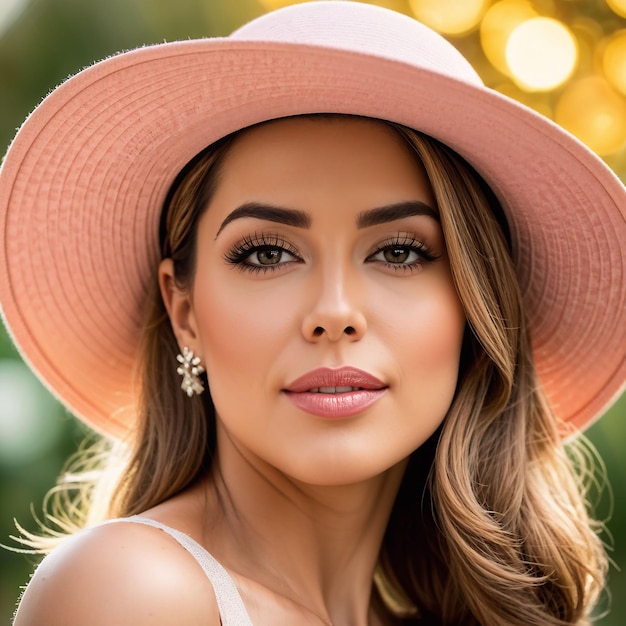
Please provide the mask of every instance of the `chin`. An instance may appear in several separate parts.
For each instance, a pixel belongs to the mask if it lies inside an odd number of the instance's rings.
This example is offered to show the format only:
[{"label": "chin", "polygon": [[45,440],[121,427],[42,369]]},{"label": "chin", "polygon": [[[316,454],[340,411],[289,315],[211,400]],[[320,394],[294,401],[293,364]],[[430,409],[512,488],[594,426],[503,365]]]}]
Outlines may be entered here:
[{"label": "chin", "polygon": [[380,477],[392,471],[398,471],[403,472],[410,453],[389,459],[375,453],[370,452],[356,457],[343,453],[339,458],[327,458],[323,460],[316,459],[309,462],[301,462],[288,473],[292,478],[301,483],[321,487],[338,487],[354,485],[364,483]]}]

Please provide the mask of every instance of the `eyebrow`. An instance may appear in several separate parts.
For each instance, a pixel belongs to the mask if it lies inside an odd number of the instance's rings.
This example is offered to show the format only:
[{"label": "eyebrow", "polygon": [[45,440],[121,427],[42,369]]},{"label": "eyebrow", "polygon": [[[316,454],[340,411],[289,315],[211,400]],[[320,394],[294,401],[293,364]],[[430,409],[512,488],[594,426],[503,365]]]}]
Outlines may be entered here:
[{"label": "eyebrow", "polygon": [[[235,220],[249,217],[279,223],[290,226],[307,229],[311,226],[312,220],[309,214],[301,210],[291,209],[255,202],[249,202],[240,206],[229,214],[222,222],[216,234],[216,238],[226,226]],[[427,216],[439,222],[439,217],[435,209],[420,201],[404,201],[360,212],[357,217],[357,228],[361,229],[413,216]]]},{"label": "eyebrow", "polygon": [[357,217],[357,227],[361,229],[413,216],[427,216],[439,222],[439,216],[435,209],[423,202],[419,201],[406,201],[375,208],[361,212]]},{"label": "eyebrow", "polygon": [[270,221],[300,228],[309,228],[311,225],[311,217],[306,213],[300,210],[290,209],[254,202],[250,202],[242,205],[230,213],[222,222],[216,234],[216,238],[227,225],[237,219],[249,217]]}]

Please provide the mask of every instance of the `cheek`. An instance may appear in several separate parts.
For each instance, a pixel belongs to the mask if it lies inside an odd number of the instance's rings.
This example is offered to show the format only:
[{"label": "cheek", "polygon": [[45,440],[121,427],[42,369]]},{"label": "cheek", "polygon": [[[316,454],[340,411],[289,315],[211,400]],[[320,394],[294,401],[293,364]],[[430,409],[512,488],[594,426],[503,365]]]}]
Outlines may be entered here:
[{"label": "cheek", "polygon": [[390,321],[389,328],[395,348],[402,353],[406,363],[410,364],[414,367],[429,370],[433,373],[437,370],[449,367],[456,372],[459,364],[461,345],[466,324],[466,319],[463,308],[450,280],[441,280],[425,281],[416,292],[407,293],[385,294],[385,298],[379,298],[379,316],[382,322],[386,318]]},{"label": "cheek", "polygon": [[455,291],[451,287],[435,291],[432,298],[421,298],[410,311],[412,322],[404,327],[410,330],[404,334],[404,340],[396,344],[402,355],[402,379],[407,383],[403,388],[410,397],[407,401],[420,416],[435,427],[442,421],[449,408],[456,389],[462,344],[466,323],[464,312]]},{"label": "cheek", "polygon": [[461,346],[466,323],[465,313],[455,292],[444,293],[443,298],[432,304],[426,304],[421,319],[423,320],[419,333],[424,339],[427,349],[428,360],[432,368],[450,368],[456,372],[459,366]]},{"label": "cheek", "polygon": [[289,307],[287,302],[282,302],[280,293],[273,293],[271,299],[255,292],[254,287],[241,290],[227,281],[222,281],[218,279],[204,282],[195,289],[194,308],[200,340],[203,360],[214,400],[224,392],[229,392],[229,397],[239,397],[247,388],[251,391],[259,388],[286,336],[293,332],[294,324],[289,314],[293,307]]}]

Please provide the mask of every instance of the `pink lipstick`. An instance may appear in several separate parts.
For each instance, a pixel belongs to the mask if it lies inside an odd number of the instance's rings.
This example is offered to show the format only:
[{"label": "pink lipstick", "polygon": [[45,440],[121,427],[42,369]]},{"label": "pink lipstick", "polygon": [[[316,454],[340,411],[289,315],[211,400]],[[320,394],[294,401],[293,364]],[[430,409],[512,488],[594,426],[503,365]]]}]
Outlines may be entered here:
[{"label": "pink lipstick", "polygon": [[352,367],[343,367],[337,369],[319,368],[305,374],[292,382],[284,391],[288,399],[303,411],[320,417],[331,418],[338,418],[354,416],[364,411],[384,395],[387,387],[383,382],[365,371]]}]

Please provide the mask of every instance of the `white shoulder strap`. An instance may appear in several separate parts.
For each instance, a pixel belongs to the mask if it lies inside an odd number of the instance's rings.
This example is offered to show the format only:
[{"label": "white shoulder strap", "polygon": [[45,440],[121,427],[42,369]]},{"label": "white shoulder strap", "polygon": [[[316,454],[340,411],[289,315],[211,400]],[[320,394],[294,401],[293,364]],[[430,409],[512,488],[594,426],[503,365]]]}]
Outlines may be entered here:
[{"label": "white shoulder strap", "polygon": [[194,557],[206,574],[213,586],[223,626],[253,626],[240,595],[233,580],[224,568],[212,555],[193,539],[184,533],[151,519],[138,516],[132,516],[127,518],[121,518],[109,521],[114,522],[128,522],[145,524],[159,529],[167,533]]}]

